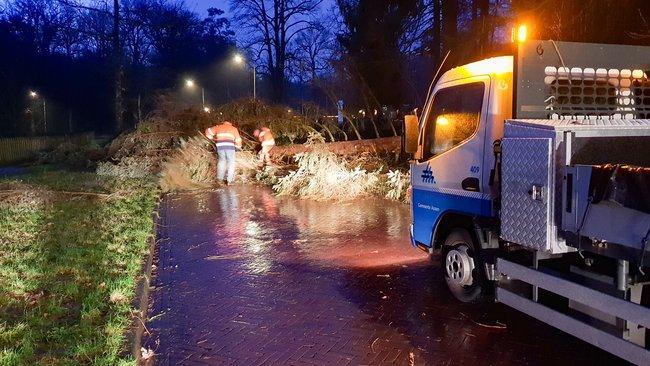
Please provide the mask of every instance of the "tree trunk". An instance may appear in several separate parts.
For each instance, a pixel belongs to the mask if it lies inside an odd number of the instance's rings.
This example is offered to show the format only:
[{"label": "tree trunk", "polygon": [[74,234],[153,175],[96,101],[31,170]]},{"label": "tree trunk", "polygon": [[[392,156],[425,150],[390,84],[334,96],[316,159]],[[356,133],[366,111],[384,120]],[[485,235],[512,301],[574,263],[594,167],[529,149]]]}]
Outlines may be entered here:
[{"label": "tree trunk", "polygon": [[490,4],[490,0],[472,0],[473,12],[473,16],[474,26],[478,33],[477,42],[478,40],[477,48],[480,56],[484,55],[484,50],[488,47],[489,49],[489,36],[488,23],[490,15],[489,12]]},{"label": "tree trunk", "polygon": [[459,4],[459,0],[446,0],[442,2],[442,33],[443,37],[442,42],[445,50],[449,50],[453,48],[457,42]]},{"label": "tree trunk", "polygon": [[114,99],[115,127],[114,125],[115,132],[120,133],[124,127],[123,114],[124,112],[123,97],[124,82],[123,55],[122,45],[120,37],[120,5],[119,0],[114,0],[113,19],[113,30],[112,34],[114,73]]},{"label": "tree trunk", "polygon": [[344,117],[349,123],[356,135],[358,140],[361,140],[362,138],[358,130],[358,129],[354,123],[353,120],[349,114],[343,111]]},{"label": "tree trunk", "polygon": [[440,0],[433,0],[433,7],[432,42],[431,48],[432,50],[432,57],[436,63],[440,62],[441,56],[442,43],[441,36],[441,5]]}]

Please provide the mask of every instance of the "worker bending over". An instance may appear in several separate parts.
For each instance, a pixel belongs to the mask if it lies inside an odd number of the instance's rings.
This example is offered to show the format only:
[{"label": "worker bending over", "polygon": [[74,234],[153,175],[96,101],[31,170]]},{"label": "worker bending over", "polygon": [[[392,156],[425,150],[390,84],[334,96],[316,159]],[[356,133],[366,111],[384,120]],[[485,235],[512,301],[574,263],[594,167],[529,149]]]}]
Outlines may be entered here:
[{"label": "worker bending over", "polygon": [[274,137],[270,129],[266,127],[263,127],[254,131],[254,136],[258,139],[261,144],[261,149],[258,154],[259,158],[259,162],[260,166],[271,165],[270,152],[275,145]]},{"label": "worker bending over", "polygon": [[[206,129],[205,134],[207,138],[215,142],[218,156],[217,173],[217,177],[218,181],[230,184],[234,182],[236,163],[235,154],[237,149],[241,149],[242,145],[242,141],[237,128],[233,126],[231,122],[226,121],[218,125]],[[226,169],[227,171],[227,178],[226,175]]]}]

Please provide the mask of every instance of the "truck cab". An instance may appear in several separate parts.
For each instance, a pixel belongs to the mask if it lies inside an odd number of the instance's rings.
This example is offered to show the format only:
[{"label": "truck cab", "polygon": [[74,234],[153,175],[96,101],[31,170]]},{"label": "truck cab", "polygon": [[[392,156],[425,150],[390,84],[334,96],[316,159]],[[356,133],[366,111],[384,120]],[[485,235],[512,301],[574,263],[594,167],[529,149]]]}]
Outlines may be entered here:
[{"label": "truck cab", "polygon": [[[412,243],[427,252],[439,249],[452,230],[465,230],[460,235],[473,237],[475,242],[478,235],[484,235],[475,231],[477,221],[490,221],[496,214],[493,200],[498,196],[494,186],[495,160],[493,143],[502,138],[505,120],[512,117],[513,73],[514,60],[512,56],[501,56],[454,68],[442,75],[433,90],[417,127],[419,131],[418,147],[411,167],[412,201]],[[465,300],[471,300],[459,293],[461,285],[469,282],[468,275],[477,268],[476,260],[466,253],[471,253],[478,249],[465,244],[460,254],[455,251],[449,254],[452,259],[447,267],[447,281],[457,282],[455,294]]]}]

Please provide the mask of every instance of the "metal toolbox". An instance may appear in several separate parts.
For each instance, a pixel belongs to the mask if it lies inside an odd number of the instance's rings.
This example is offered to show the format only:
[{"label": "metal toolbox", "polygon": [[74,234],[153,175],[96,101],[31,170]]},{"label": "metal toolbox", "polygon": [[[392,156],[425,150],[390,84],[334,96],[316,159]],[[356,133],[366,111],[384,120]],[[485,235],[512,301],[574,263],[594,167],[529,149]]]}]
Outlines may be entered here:
[{"label": "metal toolbox", "polygon": [[[555,120],[506,120],[502,146],[501,237],[505,240],[552,254],[564,253],[576,250],[568,245],[562,234],[563,224],[563,209],[567,196],[574,197],[574,192],[564,194],[564,183],[568,167],[578,164],[629,164],[650,166],[650,120],[567,119]],[[575,217],[565,220],[566,229],[577,229]],[[571,190],[580,188],[578,183]]]}]

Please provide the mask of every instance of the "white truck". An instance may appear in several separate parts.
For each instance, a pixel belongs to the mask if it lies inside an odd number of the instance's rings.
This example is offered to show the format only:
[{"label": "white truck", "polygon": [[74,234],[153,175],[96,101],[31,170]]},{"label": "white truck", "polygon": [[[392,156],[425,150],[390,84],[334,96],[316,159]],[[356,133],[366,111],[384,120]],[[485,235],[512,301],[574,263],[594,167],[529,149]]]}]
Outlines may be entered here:
[{"label": "white truck", "polygon": [[650,365],[650,162],[650,47],[607,45],[529,40],[517,43],[515,55],[487,59],[451,69],[438,78],[421,115],[405,117],[404,150],[411,154],[412,216],[412,245],[430,253],[441,251],[447,285],[454,297],[468,303],[492,298],[635,364]]}]

